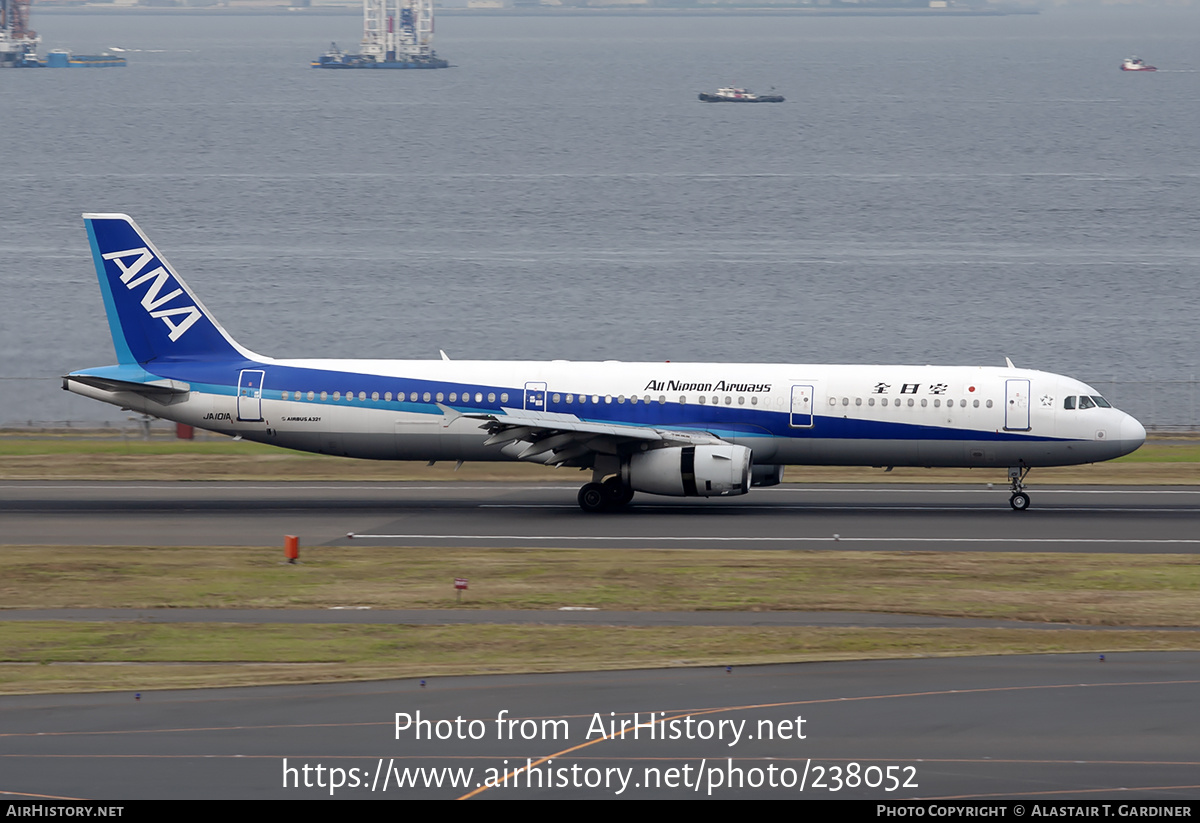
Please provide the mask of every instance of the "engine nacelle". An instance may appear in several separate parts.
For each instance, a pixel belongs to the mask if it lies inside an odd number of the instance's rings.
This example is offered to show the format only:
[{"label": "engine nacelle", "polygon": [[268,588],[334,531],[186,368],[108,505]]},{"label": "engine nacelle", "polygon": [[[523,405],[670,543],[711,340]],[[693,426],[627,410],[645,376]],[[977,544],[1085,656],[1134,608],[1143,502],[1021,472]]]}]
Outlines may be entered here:
[{"label": "engine nacelle", "polygon": [[668,496],[713,496],[746,494],[750,487],[750,468],[751,450],[745,447],[730,444],[668,447],[635,453],[626,465],[623,479],[633,490]]}]

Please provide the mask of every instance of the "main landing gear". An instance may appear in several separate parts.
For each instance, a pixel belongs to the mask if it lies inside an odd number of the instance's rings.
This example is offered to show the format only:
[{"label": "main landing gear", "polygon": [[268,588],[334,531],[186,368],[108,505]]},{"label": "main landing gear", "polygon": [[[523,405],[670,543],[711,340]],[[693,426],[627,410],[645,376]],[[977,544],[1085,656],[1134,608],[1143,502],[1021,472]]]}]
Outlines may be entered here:
[{"label": "main landing gear", "polygon": [[1010,467],[1008,471],[1012,492],[1010,503],[1011,508],[1016,511],[1026,511],[1030,504],[1030,496],[1024,492],[1024,480],[1031,468],[1027,466],[1022,467]]},{"label": "main landing gear", "polygon": [[621,480],[620,476],[615,476],[601,482],[591,482],[584,485],[578,493],[578,502],[583,511],[593,513],[621,509],[633,499],[634,491]]}]

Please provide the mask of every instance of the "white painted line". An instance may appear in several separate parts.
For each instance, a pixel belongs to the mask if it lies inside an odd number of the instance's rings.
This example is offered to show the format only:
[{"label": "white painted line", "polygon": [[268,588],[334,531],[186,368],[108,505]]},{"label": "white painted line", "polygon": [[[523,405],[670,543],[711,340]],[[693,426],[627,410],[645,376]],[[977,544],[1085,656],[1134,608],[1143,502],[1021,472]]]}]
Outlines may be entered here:
[{"label": "white painted line", "polygon": [[[982,506],[864,506],[829,504],[787,505],[769,506],[739,503],[730,505],[731,510],[776,512],[799,511],[822,513],[873,511],[902,513],[923,511],[932,512],[1008,512],[1002,505]],[[1107,507],[1101,509],[1063,506],[1057,506],[1051,509],[1040,507],[1034,511],[1037,515],[1068,512],[1107,513],[1132,512],[1141,513],[1182,513],[1195,514],[1199,511],[1194,508],[1156,508],[1152,509]],[[578,509],[578,505],[564,504],[478,504],[476,508],[513,509]],[[639,503],[636,507],[638,511],[657,510],[684,512],[686,508],[658,503]]]},{"label": "white painted line", "polygon": [[361,534],[349,533],[346,538],[354,539],[432,540],[437,541],[461,540],[476,541],[550,541],[611,542],[618,541],[635,542],[768,542],[772,543],[793,542],[926,543],[977,543],[1084,544],[1140,544],[1149,545],[1200,544],[1200,539],[1165,539],[1143,538],[1120,539],[1106,538],[953,538],[931,537],[820,537],[814,536],[800,537],[644,536],[488,535],[410,534]]}]

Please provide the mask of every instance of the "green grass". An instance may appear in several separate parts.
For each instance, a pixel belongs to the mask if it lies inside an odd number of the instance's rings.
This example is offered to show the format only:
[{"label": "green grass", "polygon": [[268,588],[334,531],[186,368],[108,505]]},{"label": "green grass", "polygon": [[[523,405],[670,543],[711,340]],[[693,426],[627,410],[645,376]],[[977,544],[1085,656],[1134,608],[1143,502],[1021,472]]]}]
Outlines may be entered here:
[{"label": "green grass", "polygon": [[[579,605],[608,610],[687,611],[821,610],[862,611],[1123,626],[1200,626],[1200,612],[1195,606],[1200,587],[1200,557],[1190,555],[952,552],[731,551],[638,549],[602,550],[542,549],[302,548],[300,565],[282,564],[282,548],[7,547],[0,555],[0,608],[113,607],[136,608],[325,608],[343,606],[400,609],[549,609]],[[472,581],[461,606],[456,603],[452,580],[461,575]]]},{"label": "green grass", "polygon": [[1200,632],[973,629],[914,629],[549,626],[375,626],[63,623],[8,623],[0,637],[0,692],[123,690],[443,676],[451,674],[591,670],[680,666],[723,666],[823,660],[991,654],[1189,650],[1200,648]]}]

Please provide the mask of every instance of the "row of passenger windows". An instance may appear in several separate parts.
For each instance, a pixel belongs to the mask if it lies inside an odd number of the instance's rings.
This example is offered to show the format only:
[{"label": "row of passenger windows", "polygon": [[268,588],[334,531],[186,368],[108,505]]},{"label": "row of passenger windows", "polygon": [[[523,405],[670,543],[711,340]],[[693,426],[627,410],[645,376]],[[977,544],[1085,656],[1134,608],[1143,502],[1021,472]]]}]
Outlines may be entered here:
[{"label": "row of passenger windows", "polygon": [[[933,398],[932,404],[934,408],[940,408],[943,402],[941,398]],[[953,408],[956,402],[953,398],[944,400],[946,408]],[[868,397],[866,405],[871,406],[876,406],[876,398]],[[966,399],[961,399],[957,401],[959,407],[966,408],[968,404]],[[842,397],[841,405],[850,406],[850,397]],[[920,407],[927,407],[929,403],[929,398],[921,398]],[[888,406],[888,398],[880,398],[879,403],[882,407]],[[837,406],[838,398],[832,397],[828,400],[831,406]],[[973,408],[980,408],[981,402],[977,398],[972,401]],[[854,405],[863,406],[863,399],[859,397],[854,399]],[[915,406],[915,399],[910,397],[907,401],[907,406],[911,407]],[[902,402],[900,398],[893,399],[893,405],[897,407],[901,406]],[[993,401],[989,399],[985,401],[986,408],[993,408]]]},{"label": "row of passenger windows", "polygon": [[[657,403],[661,405],[667,402],[667,396],[620,396],[579,395],[554,393],[552,397],[553,404],[611,404],[615,401],[619,404]],[[331,395],[327,392],[293,392],[283,391],[282,400],[288,399],[315,401],[340,400],[365,402],[368,398],[365,391],[343,393],[337,390]],[[413,391],[408,394],[408,402],[459,402],[459,392],[420,393]],[[1080,396],[1078,408],[1083,409],[1095,406],[1109,407],[1108,402],[1101,397]],[[1075,397],[1068,397],[1065,401],[1065,409],[1076,409]],[[460,399],[464,403],[472,402],[471,391],[463,391]],[[482,403],[485,398],[483,392],[475,392],[472,399],[476,403]],[[696,398],[699,405],[709,404],[710,396],[701,395]],[[736,398],[726,395],[723,399],[723,405],[730,406],[734,404]],[[749,400],[750,406],[760,406],[759,396],[750,396]],[[509,394],[505,391],[499,395],[501,404],[509,403]],[[711,397],[711,405],[722,405],[722,397],[715,395]],[[486,396],[488,404],[495,403],[497,395],[490,391]],[[738,395],[735,402],[740,406],[746,405],[747,397]],[[775,397],[775,407],[784,408],[784,397]],[[682,405],[689,403],[687,395],[680,395],[677,401]],[[373,392],[369,398],[376,403],[380,400],[380,392]],[[868,397],[866,405],[873,408],[876,404],[876,397]],[[385,392],[383,398],[387,403],[393,400],[393,392]],[[398,392],[395,397],[398,402],[405,402],[405,392]],[[933,405],[936,409],[942,405],[942,398],[933,398]],[[945,399],[946,408],[954,408],[955,399]],[[762,398],[762,407],[771,406],[771,398]],[[879,406],[888,407],[888,398],[879,398]],[[829,397],[829,404],[835,407],[838,403],[838,397]],[[841,405],[850,406],[850,397],[842,397]],[[920,400],[921,407],[928,407],[929,401],[926,397]],[[863,406],[863,398],[854,398],[854,405]],[[915,404],[915,398],[907,398],[907,405],[912,408]],[[958,405],[963,408],[967,407],[967,399],[960,399]],[[979,399],[974,399],[971,404],[977,409],[981,405]],[[899,407],[902,403],[901,398],[894,398],[893,405]],[[993,408],[993,400],[986,400],[986,408]]]},{"label": "row of passenger windows", "polygon": [[1111,408],[1111,404],[1106,399],[1101,396],[1088,396],[1069,396],[1064,399],[1064,409],[1069,410],[1073,410],[1077,409],[1082,410],[1096,407],[1107,408]]},{"label": "row of passenger windows", "polygon": [[[344,399],[341,391],[334,391],[331,396],[328,392],[293,392],[283,391],[282,400],[316,400],[327,401],[331,397],[335,402]],[[408,402],[443,402],[448,399],[443,392],[420,394],[414,391],[408,394]],[[462,403],[472,402],[472,395],[468,390],[461,393]],[[459,401],[459,392],[449,392],[448,402],[454,403]],[[474,403],[482,403],[485,395],[481,392],[474,392]],[[487,393],[487,403],[496,403],[496,393]],[[367,395],[364,390],[357,393],[358,401],[367,401]],[[353,401],[356,396],[354,392],[350,391],[344,395],[346,401]],[[500,403],[506,403],[510,400],[507,392],[500,394]],[[370,396],[371,400],[377,402],[381,399],[379,392],[373,392]],[[405,402],[405,392],[397,392],[396,401]],[[385,392],[383,396],[384,401],[390,402],[393,398],[392,392]]]},{"label": "row of passenger windows", "polygon": [[[554,393],[551,398],[553,403],[558,404],[564,402],[568,405],[578,404],[611,404],[615,401],[618,404],[630,403],[635,405],[639,403],[651,404],[652,403],[664,404],[669,401],[665,395],[660,395],[656,398],[649,395],[627,397],[623,395],[611,396],[562,394]],[[735,401],[734,396],[724,396],[724,405],[733,405]],[[709,402],[708,396],[698,396],[697,401],[701,406]],[[712,405],[720,405],[723,399],[718,396],[711,396]],[[756,406],[760,405],[758,396],[751,396],[749,405]],[[740,396],[736,398],[737,405],[746,405],[746,396]],[[679,404],[685,404],[689,402],[686,395],[681,395],[678,399]],[[770,406],[770,398],[763,398],[763,406]],[[777,400],[777,405],[782,408],[784,400],[780,396]]]}]

